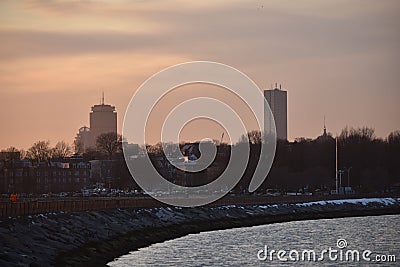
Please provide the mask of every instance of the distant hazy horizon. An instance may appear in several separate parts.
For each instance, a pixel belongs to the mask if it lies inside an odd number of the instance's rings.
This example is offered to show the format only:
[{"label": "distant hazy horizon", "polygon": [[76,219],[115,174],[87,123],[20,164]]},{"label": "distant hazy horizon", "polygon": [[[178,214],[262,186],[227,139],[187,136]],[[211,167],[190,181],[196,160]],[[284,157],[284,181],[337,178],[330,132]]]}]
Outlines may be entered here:
[{"label": "distant hazy horizon", "polygon": [[[169,66],[193,60],[206,60],[227,64],[243,72],[256,82],[261,89],[270,89],[276,82],[288,91],[288,140],[300,137],[314,138],[322,134],[324,115],[328,131],[336,135],[345,127],[372,127],[378,137],[385,138],[391,131],[400,130],[400,87],[400,59],[399,46],[400,36],[400,1],[347,0],[339,1],[217,1],[124,1],[43,1],[39,0],[19,1],[4,0],[0,4],[0,33],[2,40],[0,47],[0,150],[11,146],[27,149],[37,140],[49,140],[52,145],[61,140],[72,143],[79,128],[89,124],[90,106],[100,103],[101,93],[105,91],[106,103],[114,105],[118,114],[118,129],[120,133],[125,110],[134,92],[148,77]],[[211,86],[198,87],[187,86],[165,100],[164,112],[186,98],[210,94],[230,102],[229,96]],[[192,141],[204,137],[220,140],[222,129],[218,126],[199,121],[187,126],[181,137]],[[160,136],[155,125],[149,137],[149,143],[156,142]],[[154,125],[160,122],[160,117],[155,116]]]}]

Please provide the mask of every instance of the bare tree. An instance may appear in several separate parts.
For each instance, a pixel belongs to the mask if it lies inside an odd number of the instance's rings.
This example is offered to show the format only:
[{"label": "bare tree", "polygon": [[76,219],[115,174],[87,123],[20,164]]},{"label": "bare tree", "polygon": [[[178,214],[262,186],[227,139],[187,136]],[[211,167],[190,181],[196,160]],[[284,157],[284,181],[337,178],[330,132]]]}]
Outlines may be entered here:
[{"label": "bare tree", "polygon": [[388,136],[387,140],[388,144],[392,145],[396,144],[399,145],[400,143],[400,131],[396,130],[398,131],[391,132]]},{"label": "bare tree", "polygon": [[355,130],[355,128],[352,132],[351,130],[351,134],[358,137],[364,141],[368,141],[368,142],[372,141],[376,138],[375,134],[375,130],[372,128],[367,127],[363,127]]},{"label": "bare tree", "polygon": [[30,160],[38,162],[40,162],[48,160],[50,158],[51,154],[50,142],[48,141],[39,141],[35,143],[28,149],[27,154],[27,156]]},{"label": "bare tree", "polygon": [[72,155],[72,147],[67,143],[63,141],[61,141],[56,144],[56,145],[51,151],[51,156],[54,158],[64,158],[68,157]]},{"label": "bare tree", "polygon": [[348,126],[344,127],[346,128],[343,128],[339,136],[339,139],[343,142],[347,141],[350,135]]},{"label": "bare tree", "polygon": [[262,133],[260,131],[256,130],[251,130],[253,131],[248,132],[249,142],[252,144],[261,144],[262,142]]},{"label": "bare tree", "polygon": [[19,150],[20,154],[20,159],[25,159],[27,155],[27,152],[23,149],[21,149]]},{"label": "bare tree", "polygon": [[109,132],[111,133],[106,133],[99,135],[96,141],[96,147],[98,151],[103,153],[107,155],[109,159],[111,159],[113,155],[117,152],[121,150],[122,138],[122,136],[113,132]]},{"label": "bare tree", "polygon": [[163,153],[162,143],[160,142],[156,143],[158,144],[150,145],[146,145],[146,149],[148,154],[155,156],[161,156]]},{"label": "bare tree", "polygon": [[1,152],[10,152],[11,153],[18,152],[20,151],[16,148],[12,146],[11,147],[4,149],[1,150]]},{"label": "bare tree", "polygon": [[340,135],[339,134],[339,139],[342,144],[357,143],[361,143],[370,142],[376,139],[375,132],[376,131],[372,128],[367,127],[357,128],[349,128],[346,126],[342,131]]},{"label": "bare tree", "polygon": [[311,138],[301,137],[296,137],[295,140],[296,143],[308,143],[312,142],[312,139]]}]

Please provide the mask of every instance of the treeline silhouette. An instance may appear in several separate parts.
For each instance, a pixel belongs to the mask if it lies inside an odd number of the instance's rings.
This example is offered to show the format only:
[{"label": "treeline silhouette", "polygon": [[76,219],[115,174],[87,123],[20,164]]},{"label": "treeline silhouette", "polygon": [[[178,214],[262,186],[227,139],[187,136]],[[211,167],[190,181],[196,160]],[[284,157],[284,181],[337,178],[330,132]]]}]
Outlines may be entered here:
[{"label": "treeline silhouette", "polygon": [[50,141],[41,140],[36,142],[26,150],[17,148],[12,146],[0,151],[7,156],[8,159],[17,160],[25,159],[29,160],[33,163],[45,162],[54,159],[61,159],[70,157],[75,153],[81,154],[86,162],[87,161],[97,159],[101,160],[110,159],[122,159],[122,136],[113,132],[108,133],[104,133],[98,136],[95,147],[88,148],[84,153],[81,153],[80,144],[74,144],[74,146],[64,141],[57,142],[55,146],[51,148]]},{"label": "treeline silhouette", "polygon": [[[385,139],[376,138],[374,129],[366,127],[356,129],[345,127],[338,137],[338,168],[342,175],[342,186],[351,186],[357,193],[398,191],[400,187],[400,169],[398,165],[400,161],[400,131],[394,131]],[[335,188],[336,165],[335,156],[335,138],[330,134],[325,134],[315,139],[297,138],[294,142],[290,142],[278,140],[274,162],[265,182],[261,185],[260,190],[275,189],[279,191],[328,192]],[[244,177],[235,190],[246,190],[259,159],[259,154],[262,138],[249,138],[254,141],[251,144],[251,157]],[[249,133],[249,137],[261,134]]]}]

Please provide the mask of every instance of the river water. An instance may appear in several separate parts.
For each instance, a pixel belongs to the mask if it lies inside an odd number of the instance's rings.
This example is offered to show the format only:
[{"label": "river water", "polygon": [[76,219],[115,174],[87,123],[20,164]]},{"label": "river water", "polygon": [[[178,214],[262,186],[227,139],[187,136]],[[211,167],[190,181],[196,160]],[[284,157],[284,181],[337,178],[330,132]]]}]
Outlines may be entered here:
[{"label": "river water", "polygon": [[313,265],[326,266],[400,266],[400,215],[386,215],[382,216],[357,217],[289,222],[199,233],[156,244],[134,251],[115,260],[107,265],[116,267],[131,266],[283,266],[309,266]]}]

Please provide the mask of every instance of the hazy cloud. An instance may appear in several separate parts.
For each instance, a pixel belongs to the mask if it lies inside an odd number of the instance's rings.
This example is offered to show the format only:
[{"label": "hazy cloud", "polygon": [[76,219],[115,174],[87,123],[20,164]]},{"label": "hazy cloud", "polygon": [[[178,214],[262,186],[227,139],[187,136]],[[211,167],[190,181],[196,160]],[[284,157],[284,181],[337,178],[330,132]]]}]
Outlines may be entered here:
[{"label": "hazy cloud", "polygon": [[[0,33],[4,41],[0,51],[0,57],[4,59],[37,56],[49,56],[104,53],[123,53],[127,51],[143,52],[174,53],[178,51],[186,56],[223,57],[224,53],[234,54],[238,57],[256,58],[280,60],[310,57],[334,57],[366,52],[371,53],[374,49],[397,50],[400,37],[397,13],[388,9],[381,15],[378,8],[377,14],[359,14],[333,17],[328,14],[310,14],[301,9],[297,11],[280,7],[266,5],[260,10],[258,5],[235,4],[201,9],[174,9],[166,11],[161,8],[143,10],[139,17],[147,17],[142,23],[158,21],[161,30],[142,33],[134,31],[102,30],[63,31],[21,29],[17,30],[3,29]],[[109,2],[36,0],[26,2],[30,8],[60,12],[82,13],[88,10],[96,11],[105,6],[112,6]],[[130,12],[133,6],[142,4],[134,1],[125,3],[118,2],[113,9],[117,14],[126,13],[136,16],[137,12]],[[340,14],[343,7],[339,5],[331,7]]]}]

